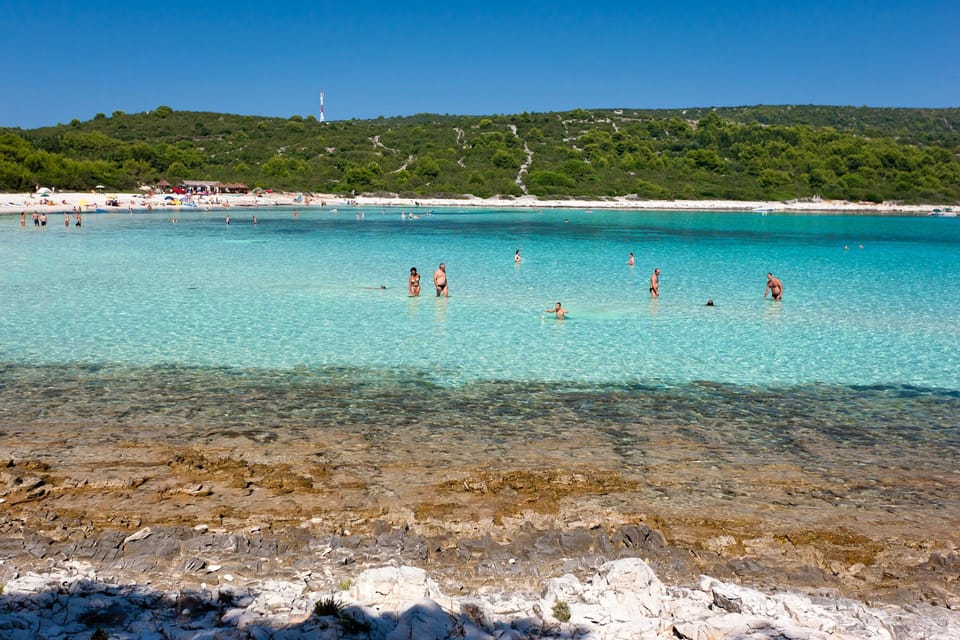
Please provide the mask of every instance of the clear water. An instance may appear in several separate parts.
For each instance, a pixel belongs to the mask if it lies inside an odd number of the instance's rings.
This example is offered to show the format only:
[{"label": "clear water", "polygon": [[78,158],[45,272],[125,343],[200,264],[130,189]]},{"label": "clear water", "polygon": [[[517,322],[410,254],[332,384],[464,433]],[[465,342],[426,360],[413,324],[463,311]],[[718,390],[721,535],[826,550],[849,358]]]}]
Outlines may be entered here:
[{"label": "clear water", "polygon": [[[87,215],[83,229],[66,231],[57,215],[46,232],[20,231],[18,216],[0,218],[0,361],[16,364],[170,365],[284,370],[347,367],[357,372],[403,371],[444,387],[482,381],[661,385],[674,386],[703,381],[737,385],[907,385],[948,390],[960,390],[960,223],[950,219],[634,212],[440,210],[415,221],[402,221],[398,210],[367,209],[358,221],[357,210],[341,208],[339,212],[310,210],[294,218],[289,210],[236,211],[230,227],[215,213],[182,213],[176,225],[165,215]],[[429,281],[439,261],[447,263],[451,298],[436,299]],[[762,300],[767,270],[784,281],[783,303]],[[420,298],[407,297],[406,278],[410,266],[417,266],[425,284]],[[646,288],[654,266],[661,269],[661,298],[651,301]],[[566,322],[541,313],[558,300],[571,312]],[[516,267],[512,254],[519,247],[525,260]],[[636,267],[625,265],[630,250],[636,254]]]},{"label": "clear water", "polygon": [[[807,487],[816,514],[821,487],[830,487],[843,509],[856,504],[899,526],[911,519],[917,536],[957,531],[960,502],[960,221],[945,219],[686,213],[443,210],[414,221],[401,221],[398,210],[338,211],[236,210],[229,228],[221,215],[182,211],[178,225],[163,214],[87,216],[83,229],[66,231],[56,216],[47,232],[20,231],[18,216],[0,219],[0,443],[14,455],[61,455],[61,444],[90,440],[88,455],[108,455],[97,448],[141,441],[180,446],[276,447],[292,458],[350,434],[367,448],[332,447],[360,475],[393,462],[406,471],[423,464],[447,469],[580,465],[614,469],[642,480],[638,504],[663,498],[696,514],[712,504],[726,514],[732,503],[704,478],[704,468],[738,487],[736,507],[767,515],[779,487]],[[436,299],[429,281],[440,260],[448,265],[451,298]],[[784,302],[762,299],[768,270],[784,280]],[[423,273],[422,297],[408,298],[405,281],[411,265]],[[654,266],[662,270],[660,300],[649,299],[648,280]],[[542,313],[559,300],[571,313],[563,322]],[[517,267],[512,257],[519,246],[525,260]],[[625,265],[632,250],[638,265]]]}]

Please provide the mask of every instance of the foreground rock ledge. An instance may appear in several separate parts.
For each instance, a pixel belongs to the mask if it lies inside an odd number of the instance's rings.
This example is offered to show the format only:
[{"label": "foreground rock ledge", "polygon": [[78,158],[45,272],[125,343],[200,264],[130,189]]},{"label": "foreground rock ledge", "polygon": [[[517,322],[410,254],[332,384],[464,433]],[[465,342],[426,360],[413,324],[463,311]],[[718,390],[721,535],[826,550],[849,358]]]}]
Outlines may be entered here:
[{"label": "foreground rock ledge", "polygon": [[890,605],[875,609],[851,600],[816,598],[790,593],[767,594],[704,576],[691,588],[665,586],[642,559],[630,558],[602,564],[593,576],[582,582],[570,573],[544,582],[538,595],[487,589],[482,593],[457,596],[446,595],[421,567],[391,566],[363,570],[350,584],[329,585],[325,572],[305,571],[289,580],[262,580],[243,587],[233,585],[231,575],[210,575],[218,584],[191,590],[165,591],[138,584],[112,584],[102,581],[89,563],[67,562],[44,573],[28,573],[8,581],[0,598],[0,636],[12,640],[41,640],[67,638],[230,639],[369,638],[388,640],[567,638],[616,639],[678,638],[687,640],[738,639],[832,640],[863,638],[887,640],[943,640],[960,638],[960,613],[927,605],[907,609]]}]

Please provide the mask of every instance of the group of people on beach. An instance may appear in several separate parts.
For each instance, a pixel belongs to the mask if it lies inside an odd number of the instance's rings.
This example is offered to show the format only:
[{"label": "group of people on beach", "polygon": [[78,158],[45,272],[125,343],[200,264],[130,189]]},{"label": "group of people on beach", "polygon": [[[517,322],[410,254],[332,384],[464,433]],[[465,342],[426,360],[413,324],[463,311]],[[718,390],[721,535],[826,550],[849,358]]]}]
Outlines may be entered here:
[{"label": "group of people on beach", "polygon": [[[440,263],[433,276],[433,280],[437,297],[449,297],[449,289],[445,263]],[[782,301],[783,285],[781,280],[768,271],[766,285],[763,296],[764,300],[769,293],[774,301]],[[419,297],[421,289],[421,277],[416,267],[411,267],[408,279],[408,292],[411,297]],[[649,291],[651,298],[659,298],[659,279],[661,272],[658,266],[652,273],[649,283]],[[554,314],[557,319],[565,319],[569,312],[558,300],[553,308],[545,309],[544,313]],[[515,252],[514,263],[518,265],[523,261],[519,247]],[[635,264],[635,255],[630,251],[627,263],[632,268]],[[715,306],[714,300],[708,299],[705,306]]]},{"label": "group of people on beach", "polygon": [[[45,231],[48,221],[46,213],[41,213],[35,210],[32,215],[33,224],[34,228],[38,228]],[[80,212],[75,208],[72,213],[75,224],[78,228],[82,226],[82,217]],[[71,213],[64,211],[64,222],[65,228],[69,230],[71,221]],[[26,229],[26,211],[22,211],[20,215],[20,229]]]}]

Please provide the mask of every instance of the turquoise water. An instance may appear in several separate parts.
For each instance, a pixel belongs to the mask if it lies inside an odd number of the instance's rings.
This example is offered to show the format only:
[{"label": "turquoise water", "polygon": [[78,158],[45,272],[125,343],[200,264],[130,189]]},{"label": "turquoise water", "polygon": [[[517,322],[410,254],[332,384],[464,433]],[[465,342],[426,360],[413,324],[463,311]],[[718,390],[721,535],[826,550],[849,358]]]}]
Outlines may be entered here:
[{"label": "turquoise water", "polygon": [[[767,482],[832,487],[844,504],[874,508],[955,532],[960,479],[960,222],[947,219],[634,212],[444,210],[403,222],[397,210],[338,211],[236,210],[229,228],[220,214],[182,211],[178,225],[167,214],[89,215],[80,231],[54,223],[46,232],[20,231],[17,216],[0,219],[0,445],[20,458],[89,438],[103,445],[146,441],[168,446],[250,447],[251,456],[269,443],[294,458],[332,445],[361,475],[393,462],[406,470],[427,463],[447,469],[587,465],[655,479],[637,500],[666,498],[697,513],[718,494],[700,471],[709,467],[727,482],[753,487],[737,505],[765,510],[779,499]],[[437,299],[429,283],[439,261],[447,263],[451,298]],[[762,299],[767,270],[784,280],[784,302]],[[408,298],[405,281],[411,265],[423,273],[422,297]],[[654,266],[661,269],[661,299],[650,300],[647,283]],[[344,433],[367,444],[370,454],[336,445]],[[558,300],[571,312],[564,322],[542,313]],[[776,469],[776,478],[755,477],[760,466]],[[512,259],[518,246],[525,260],[517,267]],[[638,264],[625,265],[631,250]]]},{"label": "turquoise water", "polygon": [[[960,390],[960,223],[950,219],[692,213],[439,210],[418,220],[402,221],[398,211],[340,209],[338,213],[310,209],[294,218],[289,210],[234,211],[233,225],[225,225],[221,214],[185,211],[174,225],[167,214],[87,215],[83,229],[66,231],[57,215],[47,232],[21,231],[17,216],[0,218],[0,361],[10,364],[227,367],[284,371],[344,367],[377,375],[400,371],[448,388],[482,380],[542,383],[676,385],[705,382],[739,385],[906,385],[945,390]],[[436,299],[429,281],[439,261],[447,263],[451,298]],[[783,303],[762,300],[767,270],[784,281]],[[417,266],[425,284],[420,298],[406,296],[408,267]],[[661,298],[651,301],[646,288],[654,266],[661,269]],[[558,321],[541,313],[559,300],[571,312],[568,321]],[[525,260],[515,266],[512,254],[519,247]],[[636,254],[636,267],[625,265],[630,250]]]}]

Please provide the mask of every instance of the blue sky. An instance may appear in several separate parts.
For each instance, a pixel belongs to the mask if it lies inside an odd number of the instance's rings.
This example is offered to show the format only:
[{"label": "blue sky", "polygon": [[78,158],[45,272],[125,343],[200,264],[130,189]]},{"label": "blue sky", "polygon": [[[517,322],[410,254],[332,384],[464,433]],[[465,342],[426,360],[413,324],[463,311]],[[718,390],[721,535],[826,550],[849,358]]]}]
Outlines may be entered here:
[{"label": "blue sky", "polygon": [[264,2],[205,0],[189,2],[4,0],[0,7],[0,126],[33,128],[120,110],[132,113],[167,105],[175,109],[273,116],[318,114],[320,89],[325,91],[327,119],[371,118],[419,113],[498,114],[590,108],[665,108],[767,104],[812,104],[920,107],[960,107],[960,4],[957,0],[766,2],[595,0],[539,2],[338,2],[330,0]]}]

